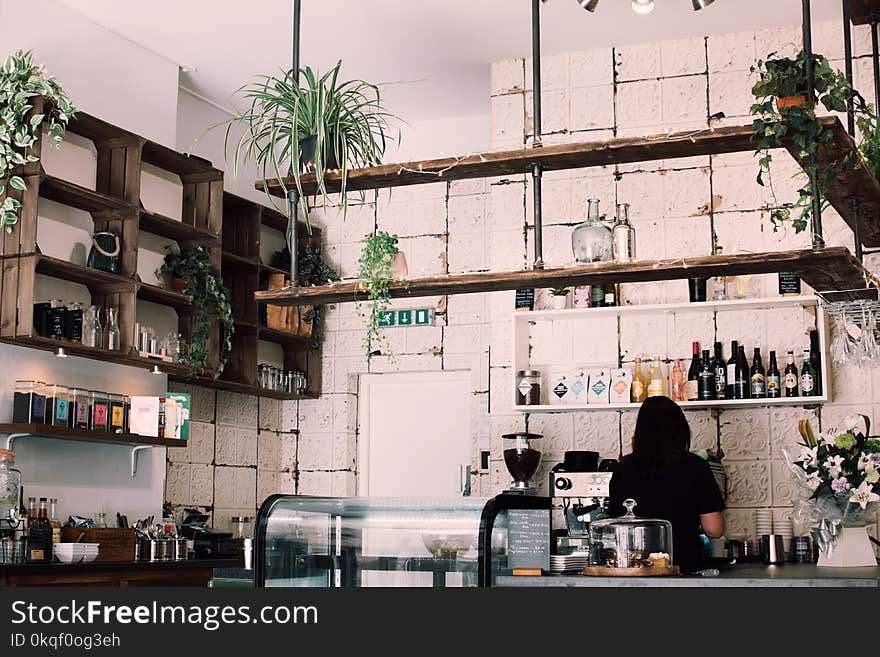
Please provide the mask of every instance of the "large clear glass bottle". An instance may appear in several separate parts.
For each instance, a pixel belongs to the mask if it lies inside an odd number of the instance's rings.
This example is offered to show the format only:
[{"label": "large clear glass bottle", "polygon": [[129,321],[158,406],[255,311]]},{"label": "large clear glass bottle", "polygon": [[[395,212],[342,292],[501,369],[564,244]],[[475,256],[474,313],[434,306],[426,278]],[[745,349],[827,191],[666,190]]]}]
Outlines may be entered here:
[{"label": "large clear glass bottle", "polygon": [[629,219],[629,204],[618,204],[616,207],[616,220],[612,230],[612,254],[613,260],[623,262],[630,262],[636,260],[636,239],[635,230]]},{"label": "large clear glass bottle", "polygon": [[113,351],[118,351],[120,348],[120,333],[117,320],[117,310],[113,308],[107,308],[107,325],[105,331],[104,347],[108,350]]},{"label": "large clear glass bottle", "polygon": [[93,305],[88,308],[83,318],[82,337],[82,341],[85,346],[101,348],[103,344],[102,328],[100,318],[100,310],[97,306]]},{"label": "large clear glass bottle", "polygon": [[612,260],[612,239],[611,230],[601,222],[599,214],[599,199],[588,199],[587,219],[575,227],[572,233],[572,247],[574,256],[577,263],[587,263]]}]

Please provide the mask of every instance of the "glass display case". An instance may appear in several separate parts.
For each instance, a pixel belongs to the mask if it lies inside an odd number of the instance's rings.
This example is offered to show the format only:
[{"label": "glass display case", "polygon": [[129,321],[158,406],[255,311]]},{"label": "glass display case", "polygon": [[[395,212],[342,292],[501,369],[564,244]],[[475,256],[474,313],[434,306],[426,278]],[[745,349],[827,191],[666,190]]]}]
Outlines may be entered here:
[{"label": "glass display case", "polygon": [[510,574],[517,565],[549,568],[550,520],[551,498],[504,493],[494,498],[412,499],[394,498],[341,498],[277,495],[265,500],[255,522],[255,585],[268,587],[454,587],[491,586],[496,575]]}]

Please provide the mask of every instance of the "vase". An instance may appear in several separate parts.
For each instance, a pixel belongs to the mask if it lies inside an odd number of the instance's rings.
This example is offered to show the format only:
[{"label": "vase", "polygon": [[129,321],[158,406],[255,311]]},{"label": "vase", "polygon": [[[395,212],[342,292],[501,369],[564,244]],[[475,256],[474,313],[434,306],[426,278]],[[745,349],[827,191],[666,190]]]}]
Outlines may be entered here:
[{"label": "vase", "polygon": [[865,526],[849,526],[842,528],[830,556],[823,549],[820,553],[817,565],[821,567],[873,567],[878,564]]},{"label": "vase", "polygon": [[550,295],[550,303],[551,309],[555,310],[559,310],[566,309],[568,305],[568,295]]},{"label": "vase", "polygon": [[392,277],[395,280],[401,281],[406,279],[408,275],[408,266],[405,254],[399,250],[392,263],[391,269]]},{"label": "vase", "polygon": [[612,236],[611,229],[601,222],[599,214],[599,200],[589,198],[588,203],[587,219],[574,228],[572,234],[572,248],[574,257],[577,263],[581,264],[612,260]]}]

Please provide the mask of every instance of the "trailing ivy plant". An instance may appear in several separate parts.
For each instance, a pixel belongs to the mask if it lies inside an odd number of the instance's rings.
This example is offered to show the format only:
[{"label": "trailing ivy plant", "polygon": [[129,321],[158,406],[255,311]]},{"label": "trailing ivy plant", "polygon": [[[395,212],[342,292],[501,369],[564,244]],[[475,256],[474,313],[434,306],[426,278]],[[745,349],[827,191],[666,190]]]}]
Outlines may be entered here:
[{"label": "trailing ivy plant", "polygon": [[[307,242],[303,248],[298,251],[298,282],[300,286],[313,286],[324,285],[339,279],[338,273],[324,261],[321,246]],[[318,346],[320,339],[319,331],[322,306],[311,306],[302,315],[302,319],[312,325],[312,342],[314,346]],[[272,262],[273,266],[288,271],[290,270],[290,251],[286,246],[283,250],[276,252]],[[302,307],[297,305],[297,310],[301,311]]]},{"label": "trailing ivy plant", "polygon": [[[55,79],[47,75],[43,66],[34,64],[32,51],[19,51],[6,59],[0,68],[0,199],[7,191],[7,187],[23,192],[28,188],[22,176],[12,174],[14,168],[40,160],[33,151],[44,129],[54,145],[59,148],[68,123],[77,111]],[[0,227],[11,233],[20,216],[21,202],[7,195],[0,206]],[[33,100],[41,97],[45,100],[43,113],[29,114],[34,107]]]},{"label": "trailing ivy plant", "polygon": [[[817,156],[821,145],[831,142],[834,134],[817,120],[815,105],[820,105],[831,112],[847,112],[847,102],[851,97],[856,115],[868,121],[868,107],[862,97],[850,84],[842,73],[834,69],[823,55],[813,54],[815,104],[806,101],[806,56],[801,51],[795,59],[779,57],[773,52],[750,69],[760,77],[751,90],[756,100],[751,109],[759,167],[757,182],[763,186],[769,186],[776,207],[771,210],[770,216],[775,231],[790,221],[797,233],[805,230],[809,224],[814,193],[819,194],[821,203],[825,204],[823,193],[829,183],[847,167],[857,164],[852,153],[837,161],[824,161],[819,166]],[[798,158],[807,177],[798,191],[798,199],[792,203],[780,205],[776,199],[770,168],[773,149],[785,147],[786,143],[793,143],[799,150]],[[810,175],[815,174],[819,189],[813,190]]]},{"label": "trailing ivy plant", "polygon": [[[387,345],[385,338],[379,328],[380,319],[390,306],[390,284],[392,277],[392,266],[399,251],[397,235],[392,235],[384,231],[379,231],[368,239],[359,260],[359,277],[368,295],[369,311],[365,311],[359,302],[357,309],[366,323],[366,334],[364,340],[364,347],[368,363],[382,345]],[[393,358],[393,354],[388,351],[387,355]]]},{"label": "trailing ivy plant", "polygon": [[187,359],[188,376],[204,373],[208,368],[210,356],[210,337],[213,329],[215,313],[219,320],[222,332],[219,359],[215,372],[215,378],[223,371],[231,350],[235,327],[230,292],[225,286],[222,277],[211,265],[208,252],[200,246],[192,249],[185,249],[180,252],[171,251],[166,255],[160,272],[183,279],[186,283],[182,294],[194,307],[189,345],[186,353]]}]

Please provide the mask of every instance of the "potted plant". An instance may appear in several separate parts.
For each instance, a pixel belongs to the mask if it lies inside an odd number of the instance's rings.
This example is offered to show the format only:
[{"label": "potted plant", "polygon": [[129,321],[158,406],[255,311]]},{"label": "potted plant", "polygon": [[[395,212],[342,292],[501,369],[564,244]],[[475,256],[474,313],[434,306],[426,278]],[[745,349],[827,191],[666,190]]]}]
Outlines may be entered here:
[{"label": "potted plant", "polygon": [[[793,59],[779,57],[773,52],[750,69],[760,77],[751,90],[756,100],[751,109],[754,120],[756,154],[760,156],[757,182],[762,185],[768,185],[775,200],[770,167],[773,149],[784,147],[786,143],[793,143],[800,149],[799,158],[807,178],[799,190],[797,201],[782,206],[776,201],[770,217],[776,230],[790,220],[798,233],[809,225],[814,193],[821,195],[828,183],[853,162],[848,156],[837,162],[823,162],[820,167],[816,157],[822,144],[830,141],[833,136],[831,130],[823,128],[817,119],[814,104],[807,102],[806,91],[805,55],[802,51]],[[830,111],[846,112],[848,99],[852,99],[855,112],[864,116],[868,108],[862,96],[854,90],[841,72],[834,69],[823,55],[817,54],[813,56],[815,102]],[[809,178],[812,173],[816,175],[819,189],[814,191]]]},{"label": "potted plant", "polygon": [[219,359],[214,373],[215,379],[222,372],[228,359],[235,327],[230,292],[225,286],[222,278],[211,264],[208,253],[202,246],[190,249],[185,249],[179,252],[169,250],[159,271],[163,274],[183,279],[185,286],[182,292],[185,297],[193,306],[194,310],[187,354],[188,375],[193,376],[207,371],[210,357],[210,337],[213,330],[215,315],[220,324],[221,334]]},{"label": "potted plant", "polygon": [[359,302],[358,311],[365,320],[366,332],[364,339],[364,346],[368,363],[378,348],[385,344],[385,340],[379,329],[380,319],[390,306],[390,282],[395,278],[393,268],[399,252],[397,235],[392,235],[384,231],[379,231],[367,240],[359,261],[359,276],[368,296],[370,310],[366,313]]},{"label": "potted plant", "polygon": [[564,287],[562,288],[550,288],[550,303],[552,309],[557,310],[566,309],[568,306],[568,297],[570,290]]},{"label": "potted plant", "polygon": [[[297,72],[289,70],[278,76],[262,76],[258,82],[243,87],[239,90],[249,102],[249,107],[228,122],[226,134],[227,152],[234,126],[244,126],[244,132],[236,142],[232,158],[234,176],[239,164],[254,161],[264,179],[264,191],[268,194],[268,181],[274,179],[280,182],[285,194],[288,190],[284,178],[291,177],[301,196],[303,191],[301,176],[305,173],[313,173],[316,179],[318,193],[327,201],[326,175],[328,171],[338,172],[341,207],[344,215],[348,205],[347,190],[348,173],[351,169],[379,165],[389,138],[391,116],[382,106],[379,86],[360,80],[340,80],[340,62],[320,77],[311,67],[303,67]],[[308,207],[303,203],[304,215],[310,231]]]},{"label": "potted plant", "polygon": [[785,457],[797,480],[810,495],[796,507],[796,516],[810,526],[820,549],[819,566],[876,566],[876,561],[865,526],[880,499],[880,437],[869,435],[870,423],[868,416],[854,414],[845,418],[842,428],[829,429],[816,436],[808,419],[801,420],[798,427],[804,441],[793,451],[785,451]]},{"label": "potted plant", "polygon": [[33,52],[20,50],[5,60],[0,69],[0,226],[9,234],[20,217],[21,202],[7,193],[7,187],[20,192],[26,191],[27,187],[24,177],[13,173],[16,168],[40,160],[33,152],[44,130],[56,148],[60,146],[69,121],[77,111],[61,87],[53,77],[47,76],[44,67],[33,63]]}]

